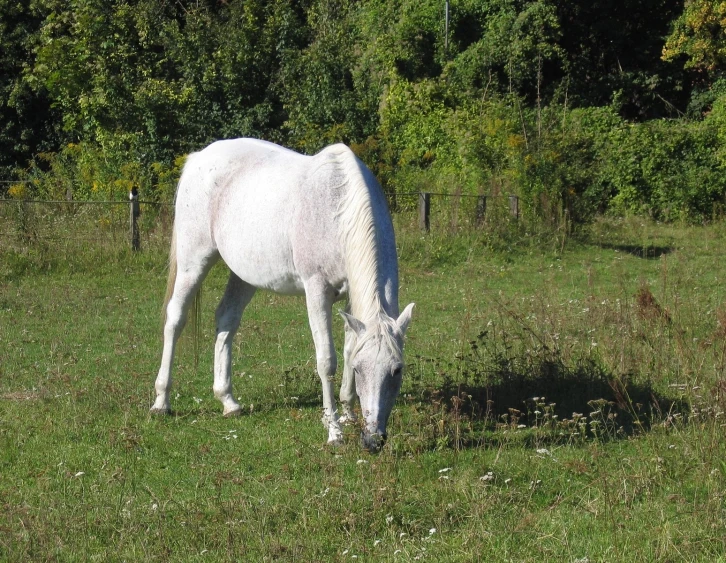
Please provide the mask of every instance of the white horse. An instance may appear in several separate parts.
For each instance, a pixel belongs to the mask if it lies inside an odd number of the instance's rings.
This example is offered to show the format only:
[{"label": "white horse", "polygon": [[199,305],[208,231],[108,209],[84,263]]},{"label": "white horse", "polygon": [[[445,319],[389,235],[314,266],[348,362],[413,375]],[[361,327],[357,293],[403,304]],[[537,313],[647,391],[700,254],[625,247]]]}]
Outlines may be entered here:
[{"label": "white horse", "polygon": [[[381,187],[369,169],[344,145],[332,145],[314,156],[304,156],[271,143],[250,139],[218,141],[187,158],[177,190],[167,293],[162,361],[155,384],[156,396],[151,412],[168,413],[174,350],[192,302],[211,267],[221,257],[231,271],[225,292],[217,309],[213,393],[222,402],[224,415],[237,415],[242,409],[233,397],[231,378],[231,347],[244,310],[258,287],[284,294],[304,294],[316,351],[317,369],[323,388],[323,423],[328,429],[328,443],[342,443],[341,423],[355,421],[353,407],[357,392],[364,421],[361,437],[366,448],[377,452],[385,441],[387,421],[401,386],[403,370],[403,337],[411,319],[412,303],[399,315],[398,292],[398,269],[393,227]],[[340,398],[343,416],[339,416],[334,400],[333,380],[337,363],[332,334],[332,304],[348,295],[348,312],[343,314],[345,328],[344,365]]]}]

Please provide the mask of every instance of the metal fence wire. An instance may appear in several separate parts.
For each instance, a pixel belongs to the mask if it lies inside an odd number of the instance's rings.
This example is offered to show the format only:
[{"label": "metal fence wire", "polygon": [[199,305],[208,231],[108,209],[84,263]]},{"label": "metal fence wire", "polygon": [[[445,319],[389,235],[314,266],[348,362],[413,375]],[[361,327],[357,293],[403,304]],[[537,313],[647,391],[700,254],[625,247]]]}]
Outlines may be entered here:
[{"label": "metal fence wire", "polygon": [[[18,200],[0,199],[0,239],[8,244],[59,243],[85,243],[97,245],[118,246],[130,244],[130,203],[126,201],[80,201]],[[150,244],[160,238],[168,239],[173,219],[173,209],[172,204],[138,201],[139,213],[136,219],[141,245]]]},{"label": "metal fence wire", "polygon": [[520,199],[516,196],[455,194],[428,192],[406,192],[387,194],[389,207],[399,220],[412,228],[439,233],[455,233],[460,231],[487,230],[491,225],[518,221],[520,213]]},{"label": "metal fence wire", "polygon": [[[129,201],[88,201],[0,199],[0,240],[9,245],[31,245],[35,243],[58,244],[89,243],[116,247],[128,244],[135,249],[168,243],[173,222],[173,204],[140,200],[134,193]],[[388,203],[397,224],[405,228],[442,233],[487,229],[489,225],[517,220],[519,216],[519,200],[514,196],[476,196],[461,194],[402,192],[387,194]]]}]

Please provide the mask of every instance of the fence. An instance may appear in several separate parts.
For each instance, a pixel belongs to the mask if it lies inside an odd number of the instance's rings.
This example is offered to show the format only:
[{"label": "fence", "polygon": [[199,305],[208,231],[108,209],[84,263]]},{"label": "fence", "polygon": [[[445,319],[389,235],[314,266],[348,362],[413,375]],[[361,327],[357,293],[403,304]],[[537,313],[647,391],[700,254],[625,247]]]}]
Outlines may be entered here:
[{"label": "fence", "polygon": [[[505,196],[467,195],[462,194],[456,195],[440,193],[436,194],[429,192],[420,192],[417,194],[418,200],[418,225],[420,230],[427,232],[431,231],[431,206],[432,196],[436,196],[450,198],[452,205],[451,226],[455,229],[458,225],[458,219],[461,211],[465,217],[464,221],[480,229],[486,223],[488,205],[491,200],[496,198],[500,200]],[[510,195],[506,197],[508,204],[509,215],[515,220],[519,220],[519,198],[515,195]],[[472,211],[468,205],[462,205],[461,199],[476,203]]]},{"label": "fence", "polygon": [[167,241],[171,230],[173,210],[172,204],[139,200],[138,194],[130,194],[129,201],[22,200],[0,199],[0,243],[40,244],[63,243],[67,245],[89,243],[116,247],[127,245],[135,251],[145,246],[156,246],[157,241]]},{"label": "fence", "polygon": [[[42,241],[71,242],[105,242],[115,245],[128,244],[132,250],[138,250],[144,246],[153,245],[159,240],[166,242],[171,231],[173,204],[140,200],[135,188],[129,195],[129,201],[88,201],[0,199],[0,240],[17,240],[27,243]],[[397,222],[410,228],[428,232],[452,232],[471,229],[485,229],[494,222],[519,220],[520,202],[516,196],[493,196],[420,192],[388,193],[389,205]]]}]

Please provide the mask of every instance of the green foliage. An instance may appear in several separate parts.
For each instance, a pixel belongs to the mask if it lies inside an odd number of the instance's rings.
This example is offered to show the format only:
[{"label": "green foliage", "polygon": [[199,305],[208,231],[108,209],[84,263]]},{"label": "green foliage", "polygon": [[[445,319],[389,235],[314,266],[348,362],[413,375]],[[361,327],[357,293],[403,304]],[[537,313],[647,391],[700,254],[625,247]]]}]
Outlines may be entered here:
[{"label": "green foliage", "polygon": [[175,157],[220,137],[275,135],[274,130],[282,124],[281,104],[274,94],[273,85],[280,67],[282,54],[296,45],[302,37],[295,5],[290,2],[251,2],[210,5],[195,2],[168,4],[149,1],[135,3],[76,0],[69,5],[49,0],[36,2],[32,8],[42,18],[35,58],[25,70],[24,83],[39,92],[47,92],[62,117],[62,127],[69,141],[93,144],[105,152],[130,150],[147,166],[154,162],[172,163]]},{"label": "green foliage", "polygon": [[[22,165],[37,152],[51,149],[58,141],[56,132],[57,126],[55,122],[60,116],[50,108],[50,101],[45,91],[36,91],[23,80],[23,72],[32,59],[37,40],[38,31],[42,20],[31,11],[29,1],[4,0],[0,2],[0,179],[11,179],[15,168]],[[0,195],[3,189],[0,184]]]},{"label": "green foliage", "polygon": [[58,153],[41,153],[23,173],[26,188],[23,192],[23,198],[59,200],[102,200],[121,201],[126,200],[132,188],[140,188],[142,200],[168,202],[172,201],[185,156],[178,157],[171,163],[157,161],[147,165],[142,156],[135,154],[136,147],[131,140],[125,142],[120,136],[105,138],[101,146],[91,142],[69,143]]},{"label": "green foliage", "polygon": [[354,53],[355,33],[351,26],[351,15],[355,5],[347,0],[338,1],[313,2],[306,15],[312,40],[304,49],[288,52],[279,79],[280,96],[288,117],[284,125],[292,145],[306,152],[315,152],[332,143],[360,138],[371,126],[366,127],[365,102],[362,95],[365,89],[358,83],[362,77],[353,75],[355,60]]},{"label": "green foliage", "polygon": [[628,125],[612,132],[610,145],[607,149],[603,180],[612,184],[615,195],[612,201],[613,210],[639,214],[646,213],[658,219],[671,220],[675,219],[698,220],[709,219],[714,211],[722,207],[726,190],[726,172],[717,159],[718,131],[711,119],[698,123],[655,121],[637,125]]},{"label": "green foliage", "polygon": [[684,55],[688,58],[684,66],[709,71],[722,70],[726,61],[726,4],[720,0],[686,0],[684,12],[673,22],[672,30],[664,46],[662,55],[664,60],[673,60]]},{"label": "green foliage", "polygon": [[[35,182],[22,196],[93,198],[117,197],[134,183],[147,198],[170,199],[180,158],[218,138],[248,136],[267,138],[310,153],[339,140],[350,144],[379,177],[387,192],[433,191],[459,195],[518,195],[527,232],[541,228],[565,232],[601,213],[647,213],[662,219],[702,220],[711,217],[723,201],[724,99],[719,79],[720,6],[710,0],[689,1],[685,7],[665,0],[598,2],[535,0],[460,0],[451,3],[449,35],[444,35],[443,6],[439,1],[261,0],[242,2],[123,0],[36,0],[31,3],[0,2],[0,65],[6,71],[0,79],[0,167],[20,169]],[[673,117],[688,111],[688,118],[664,122],[653,117]],[[709,71],[698,76],[689,73],[691,67]]]}]

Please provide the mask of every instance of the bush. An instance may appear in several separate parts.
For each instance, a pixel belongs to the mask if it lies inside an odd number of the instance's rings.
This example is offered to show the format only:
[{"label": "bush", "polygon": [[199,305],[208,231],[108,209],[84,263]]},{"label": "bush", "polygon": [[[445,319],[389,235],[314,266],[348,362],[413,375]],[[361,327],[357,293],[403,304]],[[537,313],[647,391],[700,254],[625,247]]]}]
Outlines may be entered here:
[{"label": "bush", "polygon": [[669,120],[659,120],[619,128],[610,132],[608,145],[604,147],[599,181],[604,185],[611,184],[614,195],[611,202],[611,211],[617,214],[646,214],[658,220],[677,220],[700,221],[710,218],[714,211],[714,206],[722,201],[726,190],[726,175],[718,160],[718,131],[712,120],[693,122]]},{"label": "bush", "polygon": [[172,162],[148,162],[136,149],[133,137],[106,137],[104,145],[89,142],[69,143],[56,153],[41,153],[21,175],[28,181],[23,196],[40,199],[59,200],[64,199],[87,200],[125,200],[133,187],[138,188],[144,200],[168,202],[173,199],[175,188],[185,156],[178,157]]}]

